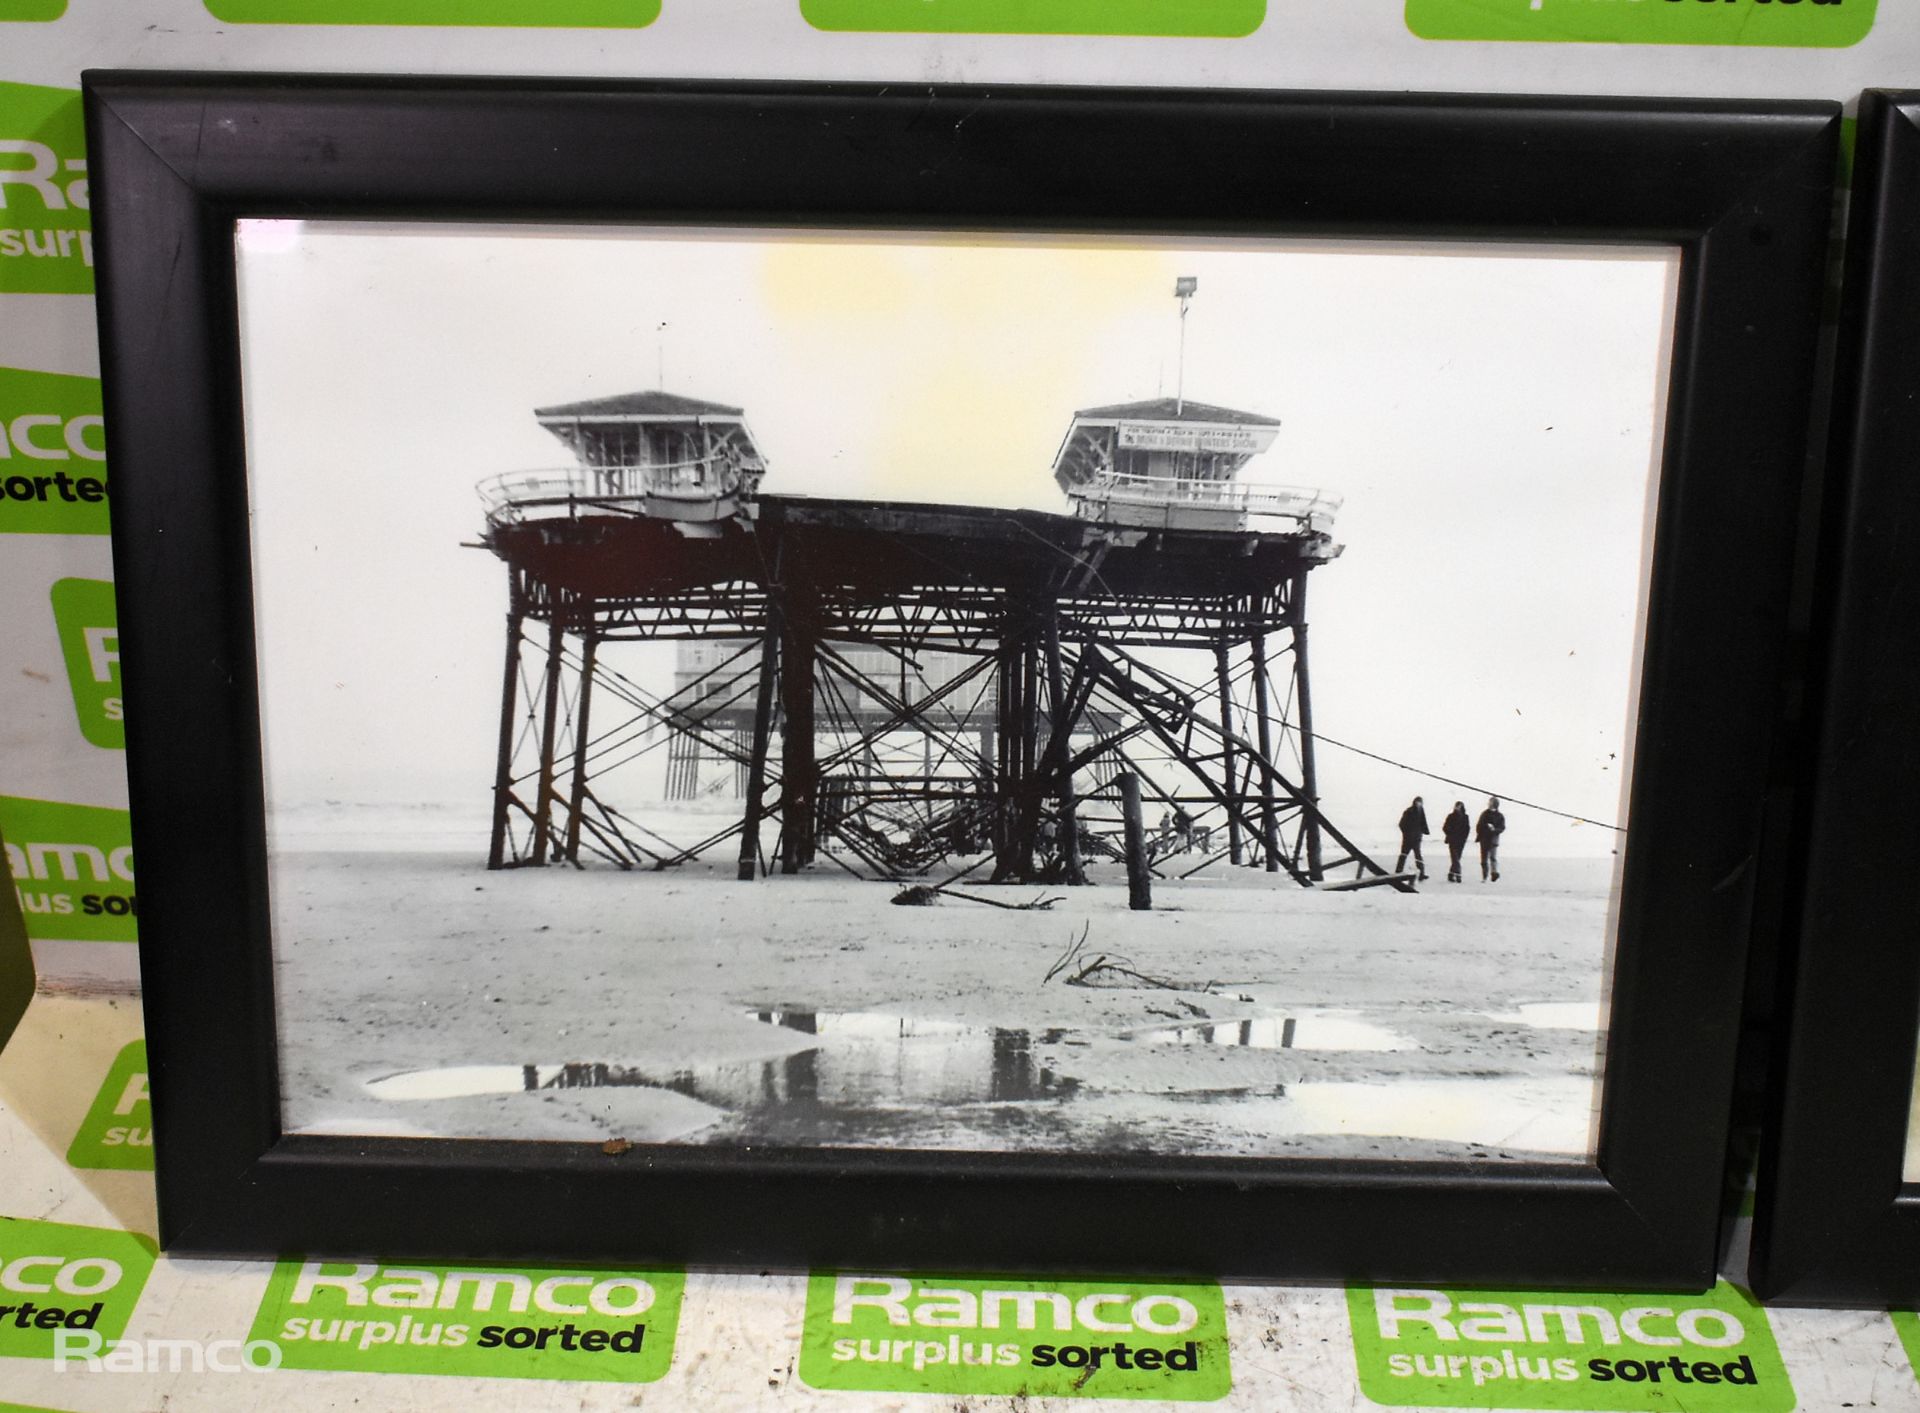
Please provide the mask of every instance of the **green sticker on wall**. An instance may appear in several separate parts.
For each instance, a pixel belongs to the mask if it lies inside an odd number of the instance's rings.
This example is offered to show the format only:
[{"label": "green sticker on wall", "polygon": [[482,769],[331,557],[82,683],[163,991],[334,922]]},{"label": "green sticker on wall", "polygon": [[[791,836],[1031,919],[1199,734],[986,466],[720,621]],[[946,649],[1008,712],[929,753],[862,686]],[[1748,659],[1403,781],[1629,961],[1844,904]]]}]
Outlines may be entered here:
[{"label": "green sticker on wall", "polygon": [[1685,1410],[1690,1413],[1788,1413],[1797,1402],[1764,1310],[1737,1288],[1723,1282],[1702,1296],[1670,1296],[1384,1288],[1350,1288],[1348,1301],[1360,1388],[1372,1402],[1392,1407],[1540,1410]]},{"label": "green sticker on wall", "polygon": [[0,367],[0,533],[107,534],[109,529],[101,385],[97,378],[42,373]]},{"label": "green sticker on wall", "polygon": [[88,743],[104,749],[124,749],[124,736],[117,613],[112,582],[68,577],[55,582],[49,596],[80,729]]},{"label": "green sticker on wall", "polygon": [[[13,21],[49,21],[58,19],[64,14],[67,7],[67,0],[0,0],[0,22]],[[1,1410],[7,1405],[0,1405]]]},{"label": "green sticker on wall", "polygon": [[136,896],[128,811],[22,798],[0,796],[0,836],[30,939],[129,942],[136,940]]},{"label": "green sticker on wall", "polygon": [[1405,21],[1414,35],[1431,40],[1459,40],[1763,46],[1772,47],[1845,47],[1858,43],[1872,29],[1878,0],[1406,0]]},{"label": "green sticker on wall", "polygon": [[205,0],[207,9],[219,19],[233,23],[455,27],[638,28],[652,24],[660,12],[660,0]]},{"label": "green sticker on wall", "polygon": [[146,1239],[123,1231],[0,1217],[0,1311],[0,1356],[46,1359],[61,1351],[71,1358],[97,1357],[104,1346],[121,1336],[154,1264],[155,1253]]},{"label": "green sticker on wall", "polygon": [[69,1147],[66,1159],[70,1166],[83,1169],[150,1170],[154,1167],[145,1039],[133,1041],[121,1049]]},{"label": "green sticker on wall", "polygon": [[671,1365],[684,1289],[683,1271],[618,1271],[536,1266],[514,1268],[425,1266],[291,1259],[276,1264],[249,1337],[278,1344],[283,1368],[647,1384],[662,1377]]},{"label": "green sticker on wall", "polygon": [[73,90],[0,82],[0,293],[92,293],[94,286],[93,257],[83,119],[79,92]]},{"label": "green sticker on wall", "polygon": [[1232,1384],[1222,1292],[1216,1284],[1135,1279],[1071,1280],[818,1272],[809,1276],[799,1368],[801,1380],[817,1390],[932,1393],[956,1398],[1008,1396],[1201,1402],[1224,1398]]},{"label": "green sticker on wall", "polygon": [[809,23],[823,30],[882,32],[1108,35],[1235,38],[1252,33],[1265,19],[1266,0],[800,0],[801,13]]}]

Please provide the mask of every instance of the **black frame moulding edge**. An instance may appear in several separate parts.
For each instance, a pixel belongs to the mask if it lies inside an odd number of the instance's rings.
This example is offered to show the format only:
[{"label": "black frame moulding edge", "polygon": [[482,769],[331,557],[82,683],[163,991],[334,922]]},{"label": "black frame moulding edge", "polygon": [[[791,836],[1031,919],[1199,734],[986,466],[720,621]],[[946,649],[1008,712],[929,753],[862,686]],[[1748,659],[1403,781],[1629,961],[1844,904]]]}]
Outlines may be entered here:
[{"label": "black frame moulding edge", "polygon": [[1920,1028],[1920,963],[1913,887],[1898,858],[1898,828],[1920,797],[1920,638],[1914,633],[1920,590],[1912,571],[1914,526],[1919,523],[1920,349],[1912,318],[1920,308],[1920,92],[1869,91],[1860,104],[1828,453],[1830,471],[1816,580],[1815,677],[1795,852],[1806,864],[1798,892],[1756,1196],[1752,1268],[1757,1292],[1781,1303],[1885,1306],[1920,1301],[1920,1190],[1902,1183]]},{"label": "black frame moulding edge", "polygon": [[[263,76],[98,72],[85,75],[130,764],[163,1243],[175,1253],[377,1252],[392,1255],[1033,1269],[1126,1268],[1257,1278],[1700,1289],[1712,1280],[1754,858],[1784,669],[1786,616],[1839,124],[1836,104],[1781,102]],[[1597,1162],[1543,1165],[682,1148],[282,1136],[280,1126],[231,224],[239,216],[707,223],[1669,243],[1683,251]]]}]

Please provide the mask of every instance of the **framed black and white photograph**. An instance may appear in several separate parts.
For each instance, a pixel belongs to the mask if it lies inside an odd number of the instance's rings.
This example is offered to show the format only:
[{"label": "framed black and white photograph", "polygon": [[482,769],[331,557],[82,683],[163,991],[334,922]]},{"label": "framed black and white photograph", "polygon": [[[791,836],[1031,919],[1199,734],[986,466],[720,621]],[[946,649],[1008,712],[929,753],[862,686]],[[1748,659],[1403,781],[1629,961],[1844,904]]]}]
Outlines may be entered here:
[{"label": "framed black and white photograph", "polygon": [[1920,1104],[1914,1076],[1920,1045],[1920,954],[1912,944],[1917,908],[1897,857],[1878,840],[1907,813],[1920,787],[1920,759],[1911,728],[1920,704],[1920,645],[1915,645],[1910,530],[1920,506],[1913,451],[1920,436],[1920,356],[1911,331],[1920,306],[1920,93],[1868,92],[1862,99],[1853,180],[1831,443],[1830,505],[1824,524],[1816,637],[1821,662],[1796,845],[1805,870],[1774,1066],[1774,1097],[1757,1189],[1754,1258],[1757,1290],[1782,1302],[1890,1306],[1920,1301]]},{"label": "framed black and white photograph", "polygon": [[1778,711],[1837,118],[1829,105],[272,79],[117,74],[90,79],[118,568],[164,1237],[181,1250],[368,1249],[700,1260],[1129,1266],[1259,1275],[1702,1285],[1710,1279],[1755,842]]},{"label": "framed black and white photograph", "polygon": [[[619,230],[242,221],[237,243],[283,1120],[294,1132],[1007,1151],[1473,1159],[1588,1158],[1600,1091],[1610,913],[1624,836],[1631,703],[1678,260],[1672,249],[1522,248],[662,228]],[[1152,908],[1129,910],[1124,779],[1134,779]]]}]

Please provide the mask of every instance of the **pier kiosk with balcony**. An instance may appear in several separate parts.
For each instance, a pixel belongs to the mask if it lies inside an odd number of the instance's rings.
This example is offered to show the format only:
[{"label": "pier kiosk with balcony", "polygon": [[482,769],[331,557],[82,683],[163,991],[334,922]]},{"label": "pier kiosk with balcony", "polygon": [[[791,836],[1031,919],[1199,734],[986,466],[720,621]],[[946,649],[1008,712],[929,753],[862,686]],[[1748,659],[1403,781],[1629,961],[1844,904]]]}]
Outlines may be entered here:
[{"label": "pier kiosk with balcony", "polygon": [[661,391],[646,391],[535,409],[535,418],[573,453],[575,464],[555,469],[510,473],[482,484],[479,491],[492,509],[513,506],[522,517],[566,514],[569,507],[586,503],[615,514],[640,514],[688,525],[713,524],[735,516],[756,492],[766,467],[744,418],[743,409]]},{"label": "pier kiosk with balcony", "polygon": [[1209,531],[1244,531],[1258,517],[1281,517],[1318,531],[1329,530],[1340,500],[1322,491],[1240,481],[1248,462],[1270,448],[1280,427],[1279,419],[1183,399],[1162,399],[1086,409],[1075,413],[1054,463],[1054,477],[1080,517],[1117,525]]}]

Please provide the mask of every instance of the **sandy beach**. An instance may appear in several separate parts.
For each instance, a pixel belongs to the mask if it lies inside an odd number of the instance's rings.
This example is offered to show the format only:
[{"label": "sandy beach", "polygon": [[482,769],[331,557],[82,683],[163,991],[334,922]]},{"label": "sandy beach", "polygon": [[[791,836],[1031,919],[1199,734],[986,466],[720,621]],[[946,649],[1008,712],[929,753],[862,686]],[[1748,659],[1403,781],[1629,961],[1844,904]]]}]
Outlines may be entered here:
[{"label": "sandy beach", "polygon": [[[448,850],[444,821],[384,814],[379,829],[351,828],[351,810],[280,820],[273,872],[286,1123],[294,1131],[728,1144],[783,1143],[958,1149],[1520,1159],[1588,1153],[1598,1054],[1609,860],[1510,859],[1499,884],[1427,882],[1418,893],[1307,891],[1281,875],[1217,866],[1187,881],[1157,883],[1153,913],[1129,912],[1124,877],[1108,868],[1082,889],[956,887],[952,893],[1013,903],[1058,897],[1047,911],[1009,911],[950,896],[927,908],[892,905],[898,886],[852,879],[827,861],[801,876],[735,882],[730,857],[647,874],[603,868],[486,872],[476,849]],[[706,817],[664,811],[655,824],[698,835]],[[1046,973],[1085,934],[1072,966],[1049,982]],[[1081,985],[1064,978],[1104,957]]]}]

